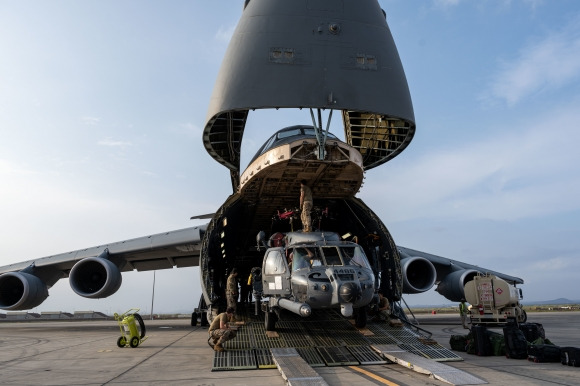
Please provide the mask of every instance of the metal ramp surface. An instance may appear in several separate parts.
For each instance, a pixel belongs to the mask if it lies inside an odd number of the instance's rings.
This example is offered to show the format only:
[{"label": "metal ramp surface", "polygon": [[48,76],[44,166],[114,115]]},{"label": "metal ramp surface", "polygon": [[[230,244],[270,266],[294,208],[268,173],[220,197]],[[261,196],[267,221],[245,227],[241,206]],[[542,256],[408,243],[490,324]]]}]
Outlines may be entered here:
[{"label": "metal ramp surface", "polygon": [[272,348],[271,351],[273,358],[282,376],[291,386],[306,385],[316,386],[317,385],[324,386],[329,384],[298,354],[297,349],[291,348]]},{"label": "metal ramp surface", "polygon": [[437,343],[425,344],[422,335],[408,327],[393,327],[383,322],[379,323],[369,322],[367,336],[358,330],[334,309],[315,313],[307,320],[290,313],[285,314],[283,319],[276,324],[277,336],[267,337],[262,315],[257,317],[247,314],[242,316],[246,324],[239,329],[236,338],[224,344],[225,352],[215,354],[212,371],[220,371],[250,369],[264,369],[276,367],[270,351],[275,348],[295,348],[297,352],[311,367],[332,366],[385,364],[390,362],[375,351],[372,347],[379,345],[394,345],[400,350],[409,351],[434,361],[462,361],[463,358]]},{"label": "metal ramp surface", "polygon": [[463,385],[486,384],[489,383],[464,371],[420,356],[405,350],[396,345],[378,345],[373,347],[390,360],[420,373],[426,374],[435,379],[455,385]]}]

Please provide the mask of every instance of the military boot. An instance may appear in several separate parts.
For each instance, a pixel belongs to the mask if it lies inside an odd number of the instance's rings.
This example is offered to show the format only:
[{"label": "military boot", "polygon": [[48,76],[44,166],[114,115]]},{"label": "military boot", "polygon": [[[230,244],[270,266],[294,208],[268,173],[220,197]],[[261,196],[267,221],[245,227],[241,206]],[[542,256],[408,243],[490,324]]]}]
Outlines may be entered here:
[{"label": "military boot", "polygon": [[225,351],[225,350],[221,344],[222,343],[218,343],[214,346],[214,350],[217,352],[221,352]]}]

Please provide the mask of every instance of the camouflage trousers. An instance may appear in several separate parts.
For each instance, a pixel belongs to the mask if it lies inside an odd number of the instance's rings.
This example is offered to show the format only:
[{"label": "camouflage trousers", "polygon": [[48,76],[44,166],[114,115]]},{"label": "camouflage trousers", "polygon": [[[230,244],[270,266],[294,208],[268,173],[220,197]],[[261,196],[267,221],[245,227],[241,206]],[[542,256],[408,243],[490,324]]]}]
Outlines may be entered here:
[{"label": "camouflage trousers", "polygon": [[303,232],[310,232],[312,231],[311,226],[311,217],[310,213],[312,209],[313,205],[313,203],[309,201],[303,202],[303,206],[301,210],[301,219],[303,228]]},{"label": "camouflage trousers", "polygon": [[388,310],[385,310],[379,311],[378,315],[377,315],[380,320],[383,321],[389,322],[390,320],[390,310],[386,309]]},{"label": "camouflage trousers", "polygon": [[230,308],[230,307],[234,309],[234,315],[237,311],[237,294],[235,295],[230,295],[229,293],[227,294],[226,295],[227,303],[227,307]]},{"label": "camouflage trousers", "polygon": [[223,344],[223,343],[236,337],[237,335],[237,331],[233,330],[225,329],[216,329],[209,332],[210,335],[212,339],[213,338],[215,343],[218,344]]}]

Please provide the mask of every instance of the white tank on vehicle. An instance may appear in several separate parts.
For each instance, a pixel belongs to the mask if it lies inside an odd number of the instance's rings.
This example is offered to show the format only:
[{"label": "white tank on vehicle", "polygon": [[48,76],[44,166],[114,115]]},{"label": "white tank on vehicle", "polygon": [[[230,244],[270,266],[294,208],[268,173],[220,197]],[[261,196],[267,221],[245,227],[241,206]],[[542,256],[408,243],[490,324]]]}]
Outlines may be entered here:
[{"label": "white tank on vehicle", "polygon": [[472,323],[477,324],[483,324],[502,325],[510,321],[515,321],[522,324],[528,318],[519,301],[522,295],[519,289],[504,280],[493,275],[487,274],[485,275],[478,275],[464,285],[464,292],[466,301],[472,305],[470,308],[470,318]]},{"label": "white tank on vehicle", "polygon": [[485,276],[476,276],[470,281],[466,283],[464,289],[466,301],[472,305],[485,304],[490,304],[492,301],[495,308],[499,308],[519,303],[519,289],[511,285],[504,280],[495,276],[489,275]]}]

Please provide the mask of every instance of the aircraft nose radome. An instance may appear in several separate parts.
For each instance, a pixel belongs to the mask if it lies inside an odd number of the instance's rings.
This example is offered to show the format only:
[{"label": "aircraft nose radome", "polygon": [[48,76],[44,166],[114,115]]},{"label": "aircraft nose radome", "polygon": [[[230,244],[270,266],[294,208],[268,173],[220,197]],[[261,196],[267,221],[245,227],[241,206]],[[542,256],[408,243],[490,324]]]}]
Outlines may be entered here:
[{"label": "aircraft nose radome", "polygon": [[345,283],[340,286],[339,293],[343,301],[347,303],[351,303],[360,297],[361,293],[360,286],[352,282],[348,282],[350,283]]},{"label": "aircraft nose radome", "polygon": [[[311,108],[342,110],[344,115],[345,133],[350,145],[366,153],[365,168],[372,168],[390,160],[404,150],[414,136],[415,120],[410,93],[400,57],[383,13],[377,1],[346,0],[286,1],[252,0],[244,11],[225,54],[211,98],[203,134],[205,148],[214,159],[234,171],[239,171],[239,154],[230,150],[240,148],[249,111],[256,109]],[[376,143],[371,150],[368,143]]]}]

